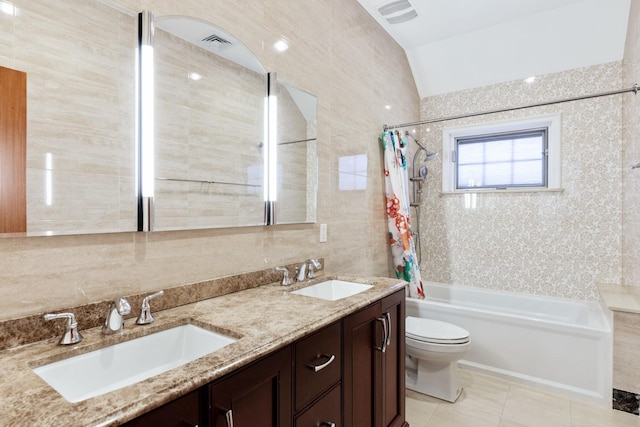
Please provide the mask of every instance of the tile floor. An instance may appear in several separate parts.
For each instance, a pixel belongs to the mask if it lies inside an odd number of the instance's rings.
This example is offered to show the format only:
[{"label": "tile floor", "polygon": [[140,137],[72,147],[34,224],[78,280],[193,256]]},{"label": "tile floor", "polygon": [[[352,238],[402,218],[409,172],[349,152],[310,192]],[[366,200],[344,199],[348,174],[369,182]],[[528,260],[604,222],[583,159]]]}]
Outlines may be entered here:
[{"label": "tile floor", "polygon": [[470,371],[461,368],[460,375],[464,389],[458,401],[454,404],[407,390],[406,399],[406,419],[411,427],[631,427],[640,427],[640,417],[599,405],[575,401],[534,388]]}]

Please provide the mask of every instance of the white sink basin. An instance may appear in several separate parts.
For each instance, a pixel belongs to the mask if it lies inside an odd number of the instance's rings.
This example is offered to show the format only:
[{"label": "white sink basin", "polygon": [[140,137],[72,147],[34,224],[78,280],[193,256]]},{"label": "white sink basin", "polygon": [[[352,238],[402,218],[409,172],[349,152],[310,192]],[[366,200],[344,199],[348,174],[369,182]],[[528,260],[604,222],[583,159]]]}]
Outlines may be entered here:
[{"label": "white sink basin", "polygon": [[135,383],[170,370],[213,352],[235,341],[234,339],[190,324],[186,324],[73,357],[36,368],[33,371],[70,402],[79,402]]},{"label": "white sink basin", "polygon": [[348,297],[362,292],[373,287],[372,285],[350,282],[339,280],[328,280],[291,292],[293,294],[300,295],[333,301]]}]

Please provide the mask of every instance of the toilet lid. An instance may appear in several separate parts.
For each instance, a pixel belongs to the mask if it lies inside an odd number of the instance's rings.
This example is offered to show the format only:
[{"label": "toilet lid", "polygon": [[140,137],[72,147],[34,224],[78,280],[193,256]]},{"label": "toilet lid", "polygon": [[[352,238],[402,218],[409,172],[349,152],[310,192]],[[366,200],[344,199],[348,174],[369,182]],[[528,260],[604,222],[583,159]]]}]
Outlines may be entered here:
[{"label": "toilet lid", "polygon": [[461,344],[469,342],[469,332],[462,328],[452,324],[431,319],[418,318],[410,316],[406,318],[406,336],[417,341],[440,344]]}]

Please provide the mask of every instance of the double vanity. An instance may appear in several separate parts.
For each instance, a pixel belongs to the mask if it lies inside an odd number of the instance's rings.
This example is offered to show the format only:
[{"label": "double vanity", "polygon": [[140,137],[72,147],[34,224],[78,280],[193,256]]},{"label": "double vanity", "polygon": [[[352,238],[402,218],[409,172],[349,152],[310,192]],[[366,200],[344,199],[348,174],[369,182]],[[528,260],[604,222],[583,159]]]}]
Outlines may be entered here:
[{"label": "double vanity", "polygon": [[83,341],[72,345],[57,345],[58,337],[0,351],[4,380],[0,386],[3,421],[11,425],[168,425],[255,426],[349,426],[353,425],[404,426],[404,282],[395,279],[341,275],[316,279],[286,286],[275,283],[235,290],[231,288],[230,293],[154,312],[155,322],[138,326],[135,317],[127,319],[121,333],[106,336],[99,327],[82,330]]}]

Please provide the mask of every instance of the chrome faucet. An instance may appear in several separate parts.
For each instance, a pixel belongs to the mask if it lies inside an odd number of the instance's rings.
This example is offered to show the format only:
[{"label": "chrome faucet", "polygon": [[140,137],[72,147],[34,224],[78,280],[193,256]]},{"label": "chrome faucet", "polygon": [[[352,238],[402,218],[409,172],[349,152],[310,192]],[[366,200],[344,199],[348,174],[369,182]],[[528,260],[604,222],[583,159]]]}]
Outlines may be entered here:
[{"label": "chrome faucet", "polygon": [[152,299],[164,295],[164,291],[162,290],[147,296],[143,300],[141,306],[141,310],[137,320],[136,321],[137,324],[142,325],[153,323],[154,319],[151,313],[151,308],[149,302]]},{"label": "chrome faucet", "polygon": [[61,313],[57,314],[44,314],[44,320],[48,321],[56,319],[67,319],[65,331],[59,341],[59,345],[68,345],[78,343],[82,341],[83,337],[80,333],[77,328],[78,324],[75,315],[72,313]]},{"label": "chrome faucet", "polygon": [[296,269],[296,281],[301,282],[305,280],[305,278],[312,279],[316,277],[314,268],[317,269],[321,268],[321,265],[317,259],[313,258],[305,261]]},{"label": "chrome faucet", "polygon": [[110,304],[102,330],[103,334],[108,335],[122,332],[124,328],[124,320],[123,316],[128,315],[131,311],[130,305],[126,299],[122,297],[116,297]]},{"label": "chrome faucet", "polygon": [[296,282],[300,282],[304,281],[306,277],[307,261],[304,261],[300,266],[296,268]]},{"label": "chrome faucet", "polygon": [[282,287],[283,286],[288,286],[292,284],[292,281],[289,275],[289,270],[285,267],[277,267],[273,270],[278,271],[282,271],[283,273],[283,278],[281,282]]}]

